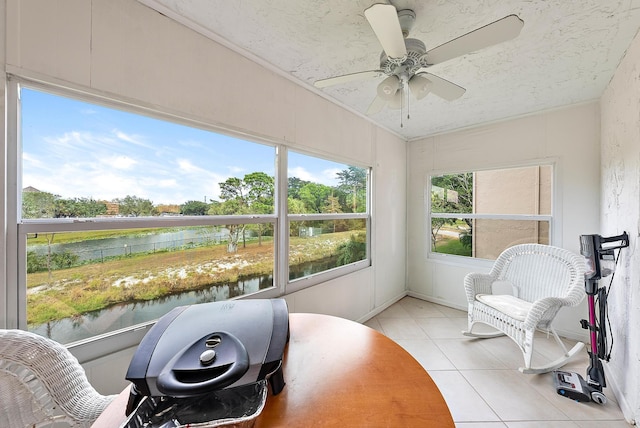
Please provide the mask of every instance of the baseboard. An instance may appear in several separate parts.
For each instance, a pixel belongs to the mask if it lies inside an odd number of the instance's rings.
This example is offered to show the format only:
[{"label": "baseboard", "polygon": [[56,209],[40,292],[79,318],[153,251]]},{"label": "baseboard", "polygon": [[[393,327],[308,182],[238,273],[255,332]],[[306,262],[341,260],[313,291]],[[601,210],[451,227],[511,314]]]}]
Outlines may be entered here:
[{"label": "baseboard", "polygon": [[407,294],[408,296],[416,298],[434,303],[449,307],[455,309],[461,310],[467,312],[469,307],[465,305],[463,306],[451,303],[451,302],[436,298],[420,293],[413,291],[408,291]]},{"label": "baseboard", "polygon": [[606,363],[604,363],[603,366],[605,373],[606,383],[608,388],[612,391],[616,401],[617,401],[625,419],[628,423],[635,426],[636,424],[635,416],[632,409],[627,401],[625,396],[617,385],[616,379]]},{"label": "baseboard", "polygon": [[377,315],[396,303],[403,298],[406,297],[407,293],[403,292],[399,295],[394,297],[386,302],[375,308],[358,319],[356,321],[360,323],[364,323]]},{"label": "baseboard", "polygon": [[566,330],[555,328],[557,334],[562,337],[568,339],[578,341],[585,343],[585,344],[588,349],[589,345],[589,340],[590,340],[589,336],[584,334],[580,335],[581,334],[576,334],[574,331]]}]

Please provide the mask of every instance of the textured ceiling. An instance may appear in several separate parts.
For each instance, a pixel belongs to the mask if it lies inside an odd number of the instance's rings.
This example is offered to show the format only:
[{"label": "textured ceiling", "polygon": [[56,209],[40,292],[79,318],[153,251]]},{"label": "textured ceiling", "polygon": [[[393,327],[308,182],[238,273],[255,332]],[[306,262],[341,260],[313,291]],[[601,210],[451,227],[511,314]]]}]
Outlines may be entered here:
[{"label": "textured ceiling", "polygon": [[[520,35],[512,40],[432,66],[429,72],[466,88],[466,93],[458,100],[448,101],[431,94],[419,101],[411,101],[409,107],[410,119],[401,118],[400,110],[384,109],[368,119],[410,140],[450,130],[599,98],[640,26],[640,0],[391,0],[396,9],[413,9],[417,18],[409,37],[423,40],[428,50],[513,13],[525,22]],[[166,15],[269,66],[364,116],[376,93],[376,88],[382,78],[352,82],[320,89],[313,87],[313,81],[339,75],[378,69],[382,49],[363,12],[369,6],[380,1],[366,0],[138,0]]]}]

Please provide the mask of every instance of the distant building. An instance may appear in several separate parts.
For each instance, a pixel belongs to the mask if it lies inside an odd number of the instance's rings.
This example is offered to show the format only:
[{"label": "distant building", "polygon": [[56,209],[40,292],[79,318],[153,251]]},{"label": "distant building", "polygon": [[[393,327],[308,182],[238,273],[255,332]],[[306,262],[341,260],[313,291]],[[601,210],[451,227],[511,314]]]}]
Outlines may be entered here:
[{"label": "distant building", "polygon": [[115,216],[119,215],[119,205],[120,204],[111,202],[103,201],[104,202],[107,208],[106,216]]},{"label": "distant building", "polygon": [[156,207],[160,215],[168,216],[175,215],[180,215],[180,205],[174,204],[160,204],[156,206]]}]

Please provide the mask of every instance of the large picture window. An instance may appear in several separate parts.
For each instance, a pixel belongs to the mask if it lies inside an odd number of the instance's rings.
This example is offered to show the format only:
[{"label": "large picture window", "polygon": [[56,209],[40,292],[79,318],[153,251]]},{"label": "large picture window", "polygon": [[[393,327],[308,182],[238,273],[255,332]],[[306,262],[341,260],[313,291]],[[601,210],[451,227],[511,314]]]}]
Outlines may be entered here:
[{"label": "large picture window", "polygon": [[[16,196],[16,309],[7,311],[17,317],[19,326],[67,344],[155,320],[175,306],[255,295],[270,297],[286,294],[289,282],[325,274],[338,275],[369,265],[368,168],[355,167],[308,155],[289,153],[285,146],[221,134],[199,124],[153,112],[138,113],[108,101],[73,97],[34,85],[23,87],[15,84],[18,124],[16,128],[15,156]],[[278,203],[279,198],[288,198],[288,203]]]},{"label": "large picture window", "polygon": [[522,243],[535,243],[550,244],[552,209],[553,170],[550,164],[524,167],[455,173],[431,176],[429,185],[430,193],[430,230],[431,254],[446,254],[494,260],[505,248]]}]

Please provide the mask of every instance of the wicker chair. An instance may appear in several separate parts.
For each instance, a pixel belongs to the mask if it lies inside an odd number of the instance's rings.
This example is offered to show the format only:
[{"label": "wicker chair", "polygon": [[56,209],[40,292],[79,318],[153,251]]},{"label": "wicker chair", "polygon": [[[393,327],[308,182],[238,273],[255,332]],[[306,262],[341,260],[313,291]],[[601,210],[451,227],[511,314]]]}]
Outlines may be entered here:
[{"label": "wicker chair", "polygon": [[[524,373],[545,373],[559,368],[584,347],[582,342],[577,343],[569,352],[552,327],[553,319],[562,307],[578,305],[585,296],[584,281],[585,263],[584,258],[564,249],[546,245],[534,244],[522,244],[506,249],[495,262],[489,274],[477,273],[470,273],[466,275],[464,283],[468,304],[468,330],[462,333],[468,336],[486,338],[507,335],[517,344],[524,356],[524,366],[519,369]],[[531,367],[535,333],[538,328],[551,333],[563,351],[563,356],[541,367]],[[495,328],[498,332],[484,333],[471,332],[476,323],[483,323]]]},{"label": "wicker chair", "polygon": [[100,394],[90,385],[83,369],[74,356],[62,345],[54,341],[26,331],[0,329],[0,426],[13,428],[55,426],[89,427],[116,395],[104,396]]}]

